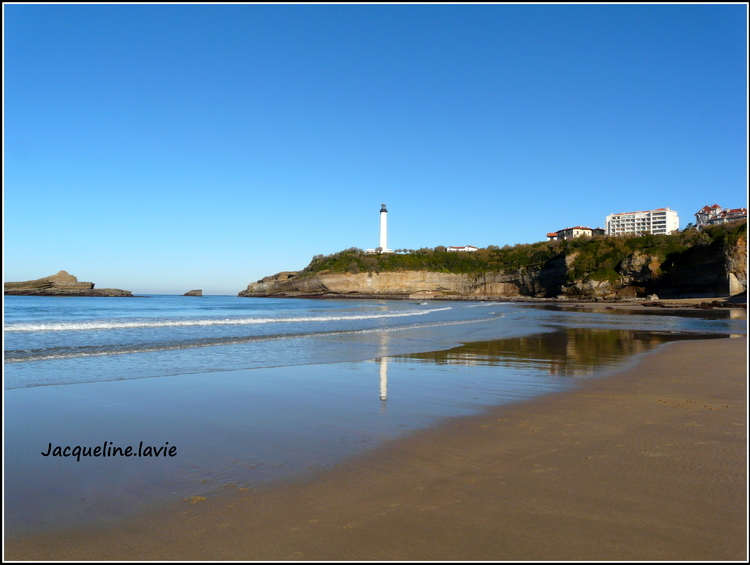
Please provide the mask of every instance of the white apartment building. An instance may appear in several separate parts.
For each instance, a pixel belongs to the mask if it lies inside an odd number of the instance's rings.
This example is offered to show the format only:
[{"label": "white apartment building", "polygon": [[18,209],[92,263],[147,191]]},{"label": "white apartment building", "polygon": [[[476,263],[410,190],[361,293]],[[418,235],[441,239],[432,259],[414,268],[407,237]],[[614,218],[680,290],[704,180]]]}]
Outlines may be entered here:
[{"label": "white apartment building", "polygon": [[679,220],[677,212],[667,208],[660,208],[649,211],[642,211],[626,213],[611,214],[606,217],[606,235],[639,234],[669,234],[679,229]]}]

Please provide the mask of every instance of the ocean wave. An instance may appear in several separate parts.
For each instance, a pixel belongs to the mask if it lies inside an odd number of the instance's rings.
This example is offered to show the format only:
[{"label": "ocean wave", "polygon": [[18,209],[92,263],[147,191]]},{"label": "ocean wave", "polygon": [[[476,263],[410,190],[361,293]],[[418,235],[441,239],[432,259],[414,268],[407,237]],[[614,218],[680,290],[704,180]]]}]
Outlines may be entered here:
[{"label": "ocean wave", "polygon": [[17,323],[7,324],[4,328],[4,332],[36,332],[104,330],[175,327],[245,325],[281,323],[324,322],[366,320],[371,319],[419,316],[452,309],[452,306],[439,308],[371,314],[364,314],[345,316],[312,316],[277,318],[218,318],[175,320],[140,320],[126,321],[96,320],[81,322]]},{"label": "ocean wave", "polygon": [[260,336],[245,336],[206,338],[147,344],[96,345],[69,347],[60,347],[26,350],[9,350],[4,353],[4,363],[17,363],[78,358],[110,355],[133,354],[227,345],[234,345],[288,339],[350,335],[361,334],[381,334],[399,331],[468,324],[504,318],[502,314],[497,316],[480,320],[465,320],[425,323],[383,328],[376,328],[352,330],[342,330],[323,332],[310,332],[291,334],[279,334]]}]

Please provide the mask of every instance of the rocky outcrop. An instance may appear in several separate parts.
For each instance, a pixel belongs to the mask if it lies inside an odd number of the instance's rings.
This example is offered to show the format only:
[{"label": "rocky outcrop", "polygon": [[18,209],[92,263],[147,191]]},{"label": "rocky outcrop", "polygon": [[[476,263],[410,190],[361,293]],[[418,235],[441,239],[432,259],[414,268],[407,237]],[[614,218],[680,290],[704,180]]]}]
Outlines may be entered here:
[{"label": "rocky outcrop", "polygon": [[198,289],[200,290],[192,290],[187,292],[182,296],[196,296],[200,297],[203,296],[202,293],[202,289]]},{"label": "rocky outcrop", "polygon": [[4,295],[36,295],[69,296],[133,296],[130,291],[115,289],[94,289],[94,283],[88,282],[79,282],[76,277],[71,275],[65,271],[60,271],[56,274],[39,279],[28,281],[4,283]]},{"label": "rocky outcrop", "polygon": [[352,274],[320,274],[313,276],[301,276],[296,273],[281,273],[249,285],[245,291],[240,292],[239,296],[335,296],[401,298],[455,298],[468,297],[477,298],[497,296],[514,296],[545,295],[545,288],[539,284],[540,273],[517,276],[507,272],[468,274],[441,273],[422,271],[362,273]]},{"label": "rocky outcrop", "polygon": [[626,285],[648,286],[652,284],[658,279],[661,262],[657,256],[644,253],[639,251],[635,251],[620,263],[617,270],[621,276],[621,284]]},{"label": "rocky outcrop", "polygon": [[746,237],[740,237],[735,245],[731,246],[726,255],[726,259],[724,269],[727,273],[727,291],[730,296],[735,296],[747,291],[747,242]]},{"label": "rocky outcrop", "polygon": [[264,278],[249,285],[238,296],[391,298],[438,299],[556,298],[577,299],[645,299],[648,295],[670,298],[733,296],[747,291],[746,256],[746,239],[742,237],[728,249],[718,250],[709,246],[692,248],[676,257],[669,256],[666,260],[637,250],[622,260],[609,280],[596,280],[588,275],[571,281],[570,273],[577,254],[555,256],[540,267],[517,270],[463,274],[416,271],[353,273],[336,274],[325,272],[314,274],[288,271]]}]

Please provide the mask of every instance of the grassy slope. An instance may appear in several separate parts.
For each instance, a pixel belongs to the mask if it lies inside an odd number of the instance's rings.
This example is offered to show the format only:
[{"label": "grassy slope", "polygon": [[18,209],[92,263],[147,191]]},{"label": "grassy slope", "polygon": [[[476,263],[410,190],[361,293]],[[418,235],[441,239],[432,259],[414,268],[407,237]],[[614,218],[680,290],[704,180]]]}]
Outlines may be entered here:
[{"label": "grassy slope", "polygon": [[744,221],[707,228],[700,232],[693,229],[670,235],[650,235],[634,237],[620,237],[600,236],[563,241],[542,242],[502,247],[490,246],[474,252],[447,252],[444,247],[403,250],[398,253],[374,255],[365,253],[360,249],[352,248],[326,256],[316,255],[301,274],[378,272],[401,271],[426,271],[450,273],[469,273],[542,268],[549,260],[576,255],[568,270],[568,280],[608,280],[615,282],[619,277],[618,269],[623,260],[637,251],[657,257],[664,268],[679,263],[697,254],[703,255],[723,252],[730,245],[746,234],[748,224]]}]

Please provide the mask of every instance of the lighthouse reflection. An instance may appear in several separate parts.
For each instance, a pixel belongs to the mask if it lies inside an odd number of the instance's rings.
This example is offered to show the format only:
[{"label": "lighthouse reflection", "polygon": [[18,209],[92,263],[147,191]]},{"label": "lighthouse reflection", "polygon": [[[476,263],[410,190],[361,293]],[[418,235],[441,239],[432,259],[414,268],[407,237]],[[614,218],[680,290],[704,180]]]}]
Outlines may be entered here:
[{"label": "lighthouse reflection", "polygon": [[379,332],[378,338],[379,344],[378,352],[380,356],[377,360],[379,364],[380,386],[381,411],[386,411],[387,395],[387,388],[388,354],[389,344],[391,337],[388,332]]},{"label": "lighthouse reflection", "polygon": [[381,411],[384,411],[386,408],[387,396],[387,376],[388,362],[387,358],[379,358],[380,372],[380,389]]}]

